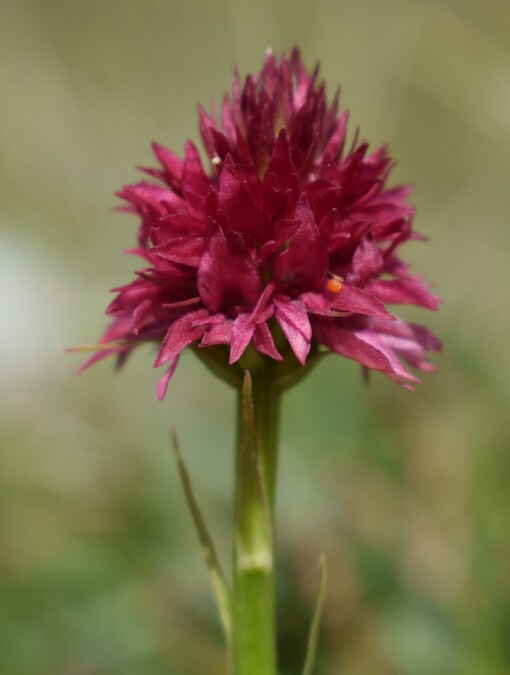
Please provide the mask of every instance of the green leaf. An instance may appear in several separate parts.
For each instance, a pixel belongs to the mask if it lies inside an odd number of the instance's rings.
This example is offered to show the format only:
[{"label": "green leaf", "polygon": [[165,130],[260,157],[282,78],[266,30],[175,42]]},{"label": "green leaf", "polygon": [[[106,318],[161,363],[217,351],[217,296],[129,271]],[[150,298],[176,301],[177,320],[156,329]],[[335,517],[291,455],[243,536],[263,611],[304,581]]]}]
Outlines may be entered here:
[{"label": "green leaf", "polygon": [[323,611],[326,589],[326,579],[327,575],[326,568],[326,561],[324,556],[320,556],[320,565],[319,588],[314,612],[310,630],[307,649],[305,662],[303,670],[303,675],[311,675],[314,667],[318,640],[319,629]]},{"label": "green leaf", "polygon": [[187,502],[200,542],[203,556],[207,566],[216,600],[223,628],[227,642],[230,643],[231,637],[231,592],[224,575],[214,545],[213,541],[194,495],[189,474],[180,452],[178,440],[174,431],[172,431],[172,441],[177,467]]}]

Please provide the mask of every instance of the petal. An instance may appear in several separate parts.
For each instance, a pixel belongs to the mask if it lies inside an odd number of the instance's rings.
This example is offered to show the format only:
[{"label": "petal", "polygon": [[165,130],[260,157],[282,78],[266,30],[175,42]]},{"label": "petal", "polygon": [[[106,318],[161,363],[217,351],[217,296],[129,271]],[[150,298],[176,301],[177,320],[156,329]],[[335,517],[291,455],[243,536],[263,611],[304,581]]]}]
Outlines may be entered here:
[{"label": "petal", "polygon": [[185,208],[185,204],[182,198],[177,195],[172,191],[165,187],[149,183],[139,183],[137,184],[124,186],[122,190],[117,193],[117,196],[133,204],[138,209],[145,207],[151,207],[160,216],[166,215],[170,212],[182,212]]},{"label": "petal", "polygon": [[259,298],[261,290],[261,282],[257,270],[253,267],[246,251],[237,247],[230,241],[226,239],[223,233],[219,230],[209,241],[209,246],[202,257],[198,271],[198,290],[204,304],[214,313],[221,311],[226,313],[237,312],[241,309],[250,309],[255,306]]},{"label": "petal", "polygon": [[250,317],[246,313],[237,317],[233,322],[231,336],[231,348],[229,360],[229,364],[231,365],[239,360],[250,342],[255,330],[255,326],[249,322]]},{"label": "petal", "polygon": [[340,116],[336,124],[335,129],[330,138],[324,151],[324,158],[331,158],[334,163],[338,162],[341,157],[344,148],[349,111],[345,110]]},{"label": "petal", "polygon": [[368,331],[362,330],[356,332],[356,335],[364,342],[371,345],[385,355],[390,365],[390,369],[385,371],[394,374],[399,378],[413,382],[418,383],[421,381],[407,370],[399,360],[391,345],[391,341],[386,339],[384,335]]},{"label": "petal", "polygon": [[289,301],[285,302],[282,298],[279,302],[274,301],[277,305],[275,316],[291,347],[296,357],[301,364],[305,366],[306,358],[310,350],[311,328],[304,304],[299,301],[294,301],[294,304]]},{"label": "petal", "polygon": [[125,286],[112,289],[113,292],[117,292],[118,296],[110,303],[106,310],[107,314],[115,313],[121,310],[136,306],[148,298],[151,298],[158,294],[160,290],[156,284],[146,279],[137,279]]},{"label": "petal", "polygon": [[379,275],[383,269],[384,263],[382,256],[377,247],[365,237],[357,247],[353,257],[351,271],[347,278],[347,281],[358,286],[364,286],[367,281]]},{"label": "petal", "polygon": [[366,288],[383,302],[390,304],[401,304],[418,305],[433,310],[437,310],[440,303],[440,299],[429,291],[423,283],[415,278],[408,278],[404,279],[380,280],[370,282]]},{"label": "petal", "polygon": [[153,300],[149,298],[146,298],[134,309],[132,317],[132,330],[135,335],[138,335],[141,329],[152,322],[154,319],[153,304]]},{"label": "petal", "polygon": [[155,247],[154,251],[163,258],[170,261],[198,268],[204,252],[205,246],[204,238],[193,235],[176,238],[168,242]]},{"label": "petal", "polygon": [[224,318],[224,320],[214,324],[210,327],[208,331],[204,334],[200,344],[201,347],[211,346],[221,344],[230,344],[232,330],[233,320],[231,319]]},{"label": "petal", "polygon": [[[130,311],[123,311],[115,318],[105,331],[98,344],[105,344],[105,349],[97,351],[76,370],[79,373],[107,357],[113,355],[121,355],[130,351],[133,347],[132,319]],[[113,348],[108,348],[107,345],[121,340],[129,340],[125,347],[121,346]]]},{"label": "petal", "polygon": [[253,311],[250,316],[250,323],[256,324],[267,321],[273,313],[274,309],[269,307],[269,302],[273,294],[275,287],[275,282],[270,282],[263,291]]},{"label": "petal", "polygon": [[384,333],[390,335],[409,340],[413,340],[426,350],[437,352],[442,350],[442,343],[433,333],[424,326],[398,319],[390,322],[372,317],[365,320],[366,327],[370,330],[380,333]]},{"label": "petal", "polygon": [[204,171],[200,155],[196,147],[192,141],[188,141],[186,144],[182,179],[183,193],[191,193],[205,198],[212,185],[212,181]]},{"label": "petal", "polygon": [[263,244],[260,251],[260,258],[264,261],[285,245],[285,244],[297,231],[300,225],[300,221],[296,219],[282,219],[275,222],[273,226],[273,232],[270,239]]},{"label": "petal", "polygon": [[314,337],[320,342],[330,349],[347,358],[355,360],[368,368],[386,372],[392,372],[392,367],[386,355],[379,349],[361,339],[351,330],[342,328],[335,324],[318,324],[313,326]]},{"label": "petal", "polygon": [[126,347],[112,348],[104,350],[99,351],[95,353],[81,365],[77,368],[76,373],[80,373],[104,359],[110,356],[116,355],[118,357],[122,355],[126,354],[133,348],[127,346]]},{"label": "petal", "polygon": [[260,352],[280,362],[283,358],[276,348],[273,337],[266,323],[261,323],[256,326],[253,336],[253,343],[255,348]]},{"label": "petal", "polygon": [[296,357],[301,364],[305,365],[307,356],[310,349],[310,341],[305,338],[300,331],[298,331],[292,323],[288,322],[284,315],[277,313],[276,314],[276,318],[292,349]]},{"label": "petal", "polygon": [[183,160],[170,150],[162,145],[155,142],[153,142],[152,147],[154,152],[164,169],[164,178],[173,188],[180,188],[182,179],[183,167]]},{"label": "petal", "polygon": [[222,161],[229,155],[233,157],[236,162],[238,158],[235,146],[232,146],[227,137],[216,129],[212,128],[211,127],[210,132],[213,143],[213,147],[214,155]]},{"label": "petal", "polygon": [[382,302],[372,295],[355,286],[345,284],[340,292],[332,294],[331,305],[332,309],[342,312],[349,312],[389,319],[394,318],[386,309]]},{"label": "petal", "polygon": [[380,336],[384,341],[398,357],[402,358],[410,365],[424,372],[433,372],[436,368],[431,364],[423,347],[413,340],[398,337],[390,335]]},{"label": "petal", "polygon": [[177,365],[179,360],[179,354],[173,359],[171,360],[169,365],[165,373],[158,383],[157,388],[157,398],[161,401],[165,397],[170,379],[175,371]]},{"label": "petal", "polygon": [[308,292],[301,294],[300,298],[305,304],[309,313],[326,316],[331,316],[331,301],[324,297],[323,293],[316,293]]},{"label": "petal", "polygon": [[259,206],[248,186],[254,179],[258,180],[255,173],[251,171],[249,176],[242,177],[236,173],[236,168],[231,166],[225,166],[220,176],[218,208],[223,210],[228,216],[232,230],[250,235],[256,242],[262,242],[266,239],[269,232],[269,220]]},{"label": "petal", "polygon": [[185,347],[202,337],[206,329],[205,325],[194,325],[195,321],[205,318],[210,314],[204,308],[184,315],[175,321],[170,327],[167,333],[153,367],[157,367],[168,361],[175,358]]},{"label": "petal", "polygon": [[[234,117],[233,107],[230,101],[228,94],[225,94],[222,101],[221,112],[221,125],[224,133],[228,139],[235,140],[236,136],[236,131]],[[238,80],[236,84],[236,75],[238,79],[238,74],[235,72],[233,88],[238,88]]]},{"label": "petal", "polygon": [[214,119],[209,115],[207,113],[201,105],[198,105],[199,121],[199,127],[200,133],[204,146],[209,157],[212,157],[215,153],[214,144],[211,133],[212,129],[214,129],[216,125]]},{"label": "petal", "polygon": [[151,237],[154,244],[160,244],[180,236],[192,236],[190,235],[202,236],[206,234],[208,229],[205,219],[201,220],[192,217],[187,214],[176,213],[172,213],[162,217],[157,228],[154,228]]},{"label": "petal", "polygon": [[279,133],[269,164],[266,175],[274,174],[277,179],[277,184],[279,188],[286,188],[289,182],[290,176],[298,172],[291,158],[290,147],[287,138],[286,130],[282,128]]},{"label": "petal", "polygon": [[290,293],[317,289],[323,282],[327,272],[328,264],[328,257],[306,195],[303,195],[296,210],[296,218],[301,219],[301,224],[292,238],[287,249],[276,258],[274,272],[278,287]]},{"label": "petal", "polygon": [[292,300],[284,296],[280,295],[275,297],[275,304],[277,307],[277,314],[283,315],[288,323],[290,323],[309,341],[312,335],[312,330],[308,316],[306,305],[301,300],[297,299]]}]

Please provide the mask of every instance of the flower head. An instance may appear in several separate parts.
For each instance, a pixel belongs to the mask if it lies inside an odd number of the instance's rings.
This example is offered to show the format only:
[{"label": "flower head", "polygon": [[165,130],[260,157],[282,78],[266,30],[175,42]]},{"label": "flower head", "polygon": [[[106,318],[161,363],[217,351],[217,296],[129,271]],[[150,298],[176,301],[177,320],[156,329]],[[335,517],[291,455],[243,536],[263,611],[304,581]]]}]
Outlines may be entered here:
[{"label": "flower head", "polygon": [[400,248],[407,240],[421,238],[411,230],[414,208],[407,202],[410,186],[388,187],[386,183],[393,164],[384,146],[373,152],[356,135],[349,148],[346,143],[347,111],[339,112],[338,93],[328,106],[324,85],[318,81],[318,70],[308,73],[296,48],[288,59],[268,54],[261,72],[241,83],[236,72],[231,96],[224,97],[218,119],[199,108],[200,132],[207,156],[205,164],[194,144],[188,140],[183,159],[156,142],[152,147],[161,167],[143,170],[152,180],[127,186],[118,194],[127,204],[123,209],[136,213],[141,219],[137,248],[129,250],[146,263],[130,284],[114,289],[118,294],[106,311],[114,318],[101,340],[99,350],[84,366],[116,352],[121,363],[140,342],[156,341],[160,347],[154,366],[168,365],[157,394],[162,398],[181,351],[190,343],[231,365],[257,353],[263,360],[288,361],[300,367],[321,350],[330,350],[383,373],[406,386],[419,380],[404,366],[403,361],[423,371],[432,371],[426,352],[440,349],[440,343],[426,328],[397,319],[386,305],[409,304],[436,310],[439,301],[399,258]]}]

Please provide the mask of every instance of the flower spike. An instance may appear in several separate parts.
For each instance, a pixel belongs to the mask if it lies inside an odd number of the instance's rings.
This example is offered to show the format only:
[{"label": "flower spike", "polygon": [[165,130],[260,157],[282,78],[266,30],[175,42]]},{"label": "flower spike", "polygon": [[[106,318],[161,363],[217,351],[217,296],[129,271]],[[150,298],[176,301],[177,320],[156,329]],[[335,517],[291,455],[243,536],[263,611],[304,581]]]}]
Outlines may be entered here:
[{"label": "flower spike", "polygon": [[[426,372],[432,369],[426,353],[441,349],[438,339],[394,316],[387,306],[405,304],[436,310],[440,301],[420,278],[411,274],[399,255],[405,242],[420,238],[412,229],[415,208],[407,202],[410,186],[387,186],[393,163],[385,145],[373,151],[356,135],[347,143],[347,110],[340,111],[338,95],[328,104],[324,85],[319,79],[317,67],[309,73],[295,48],[287,59],[268,51],[260,73],[247,77],[243,86],[236,70],[231,96],[224,97],[218,117],[199,107],[199,126],[205,153],[201,156],[196,146],[189,140],[182,159],[159,143],[152,146],[160,168],[142,169],[149,180],[125,187],[118,194],[128,211],[139,215],[138,249],[130,249],[143,260],[143,267],[129,284],[116,289],[117,295],[107,310],[113,321],[100,342],[106,345],[86,365],[120,351],[119,364],[139,344],[153,340],[161,346],[154,366],[172,366],[183,349],[192,344],[196,351],[214,350],[203,360],[218,360],[218,372],[237,368],[236,382],[253,362],[254,352],[263,360],[282,361],[281,370],[288,373],[289,367],[302,368],[323,348],[359,362],[364,368],[380,371],[408,388],[418,380],[403,363]],[[164,395],[168,378],[164,377],[157,393]]]}]

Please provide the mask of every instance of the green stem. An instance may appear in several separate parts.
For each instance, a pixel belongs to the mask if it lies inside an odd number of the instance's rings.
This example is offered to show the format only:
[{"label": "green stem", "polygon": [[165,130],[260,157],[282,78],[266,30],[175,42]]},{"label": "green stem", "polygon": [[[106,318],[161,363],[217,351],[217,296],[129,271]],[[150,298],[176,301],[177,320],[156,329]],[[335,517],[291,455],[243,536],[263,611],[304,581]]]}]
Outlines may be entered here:
[{"label": "green stem", "polygon": [[277,389],[271,366],[255,371],[252,379],[246,374],[243,389],[239,397],[239,413],[236,464],[234,562],[234,578],[232,602],[233,616],[233,651],[234,675],[276,675],[275,616],[275,587],[273,553],[273,529],[277,471],[279,412],[280,393]]},{"label": "green stem", "polygon": [[272,526],[273,526],[277,483],[278,457],[280,423],[281,393],[275,382],[273,375],[273,368],[267,366],[264,370],[254,373],[252,377],[252,395],[258,443],[258,451],[265,494],[268,500]]}]

